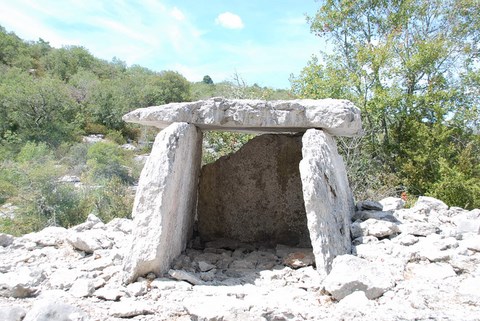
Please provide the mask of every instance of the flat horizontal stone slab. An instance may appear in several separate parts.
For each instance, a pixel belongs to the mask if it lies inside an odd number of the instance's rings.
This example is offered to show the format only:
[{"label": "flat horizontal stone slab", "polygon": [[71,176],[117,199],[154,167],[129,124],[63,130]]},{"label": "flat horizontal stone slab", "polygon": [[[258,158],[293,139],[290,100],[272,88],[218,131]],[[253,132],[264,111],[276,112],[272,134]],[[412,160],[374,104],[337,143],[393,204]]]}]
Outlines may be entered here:
[{"label": "flat horizontal stone slab", "polygon": [[259,133],[280,133],[301,132],[311,128],[321,128],[332,135],[341,136],[354,136],[362,134],[362,126],[360,110],[347,100],[326,99],[318,100],[279,100],[275,101],[255,100],[229,99],[216,97],[211,99],[192,102],[172,103],[164,105],[138,109],[123,116],[123,121],[157,127],[162,129],[175,122],[184,122],[193,124],[203,130],[214,130]]}]

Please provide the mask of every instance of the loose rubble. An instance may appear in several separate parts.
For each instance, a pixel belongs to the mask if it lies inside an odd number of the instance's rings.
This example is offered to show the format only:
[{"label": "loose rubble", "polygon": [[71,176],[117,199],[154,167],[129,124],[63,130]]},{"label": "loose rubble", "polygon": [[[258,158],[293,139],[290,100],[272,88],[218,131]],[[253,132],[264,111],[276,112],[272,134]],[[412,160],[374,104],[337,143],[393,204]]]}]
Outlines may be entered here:
[{"label": "loose rubble", "polygon": [[150,273],[137,278],[135,282],[127,285],[122,282],[122,262],[132,239],[132,220],[117,219],[105,224],[93,215],[80,225],[67,229],[52,227],[39,232],[17,237],[0,234],[0,320],[13,321],[73,320],[78,321],[117,320],[354,320],[478,320],[480,315],[480,209],[469,211],[458,208],[450,208],[440,201],[429,197],[421,197],[413,208],[407,209],[401,208],[399,199],[391,199],[377,203],[365,202],[358,204],[352,223],[352,254],[339,255],[333,261],[332,270],[324,280],[315,268],[312,249],[291,247],[280,244],[273,248],[221,239],[206,243],[202,247],[188,248],[175,259],[167,274],[157,275]]}]

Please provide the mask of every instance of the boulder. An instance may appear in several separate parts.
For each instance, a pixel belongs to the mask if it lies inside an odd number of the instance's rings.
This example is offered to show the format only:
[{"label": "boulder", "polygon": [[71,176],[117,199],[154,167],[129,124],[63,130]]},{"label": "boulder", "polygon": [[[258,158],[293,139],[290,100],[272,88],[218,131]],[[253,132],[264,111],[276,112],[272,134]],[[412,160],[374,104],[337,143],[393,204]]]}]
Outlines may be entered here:
[{"label": "boulder", "polygon": [[449,207],[443,201],[436,199],[432,197],[424,196],[420,196],[416,203],[415,204],[412,209],[413,211],[422,212],[426,214],[428,214],[431,212],[443,212],[447,211]]},{"label": "boulder", "polygon": [[0,246],[6,247],[13,243],[14,237],[8,234],[0,233]]},{"label": "boulder", "polygon": [[321,128],[333,135],[342,136],[356,136],[362,133],[360,110],[347,100],[324,99],[320,100],[297,100],[275,101],[228,99],[218,97],[194,102],[172,103],[159,106],[137,109],[123,116],[124,121],[150,126],[154,126],[162,129],[176,122],[184,122],[192,124],[203,130],[218,130],[260,133],[261,132],[281,132],[285,133],[305,131],[310,128]]},{"label": "boulder", "polygon": [[91,296],[95,290],[94,282],[89,279],[82,278],[75,280],[71,287],[69,291],[73,296],[78,298]]},{"label": "boulder", "polygon": [[68,242],[76,249],[82,251],[86,253],[92,253],[96,250],[103,249],[109,249],[113,247],[113,243],[106,232],[102,230],[86,230],[82,232],[77,232],[71,231],[67,238]]},{"label": "boulder", "polygon": [[395,286],[395,281],[393,276],[384,265],[377,263],[373,263],[363,259],[350,255],[341,255],[334,259],[332,269],[330,273],[326,278],[323,283],[326,291],[330,293],[336,300],[341,300],[356,291],[363,291],[368,299],[374,299],[379,297],[384,293]]},{"label": "boulder", "polygon": [[133,231],[133,241],[124,258],[123,264],[124,276],[124,282],[129,283],[137,278],[150,272],[160,275],[167,272],[174,258],[178,256],[185,248],[191,232],[193,224],[196,193],[200,163],[202,134],[195,126],[185,123],[175,123],[159,133],[155,140],[150,157],[142,171],[133,207],[134,226]]},{"label": "boulder", "polygon": [[383,205],[380,203],[376,201],[369,200],[365,200],[365,201],[358,202],[356,205],[357,210],[361,211],[364,210],[383,211]]},{"label": "boulder", "polygon": [[383,207],[383,211],[393,211],[398,210],[403,208],[405,204],[405,202],[403,199],[395,197],[388,197],[379,201],[379,202]]},{"label": "boulder", "polygon": [[317,270],[323,277],[330,272],[333,260],[336,256],[351,253],[350,224],[355,208],[343,161],[337,150],[336,143],[330,135],[320,130],[308,129],[302,139],[302,152],[303,158],[300,163],[300,171],[302,183],[303,195],[310,237],[316,264]]},{"label": "boulder", "polygon": [[371,218],[365,221],[360,223],[356,222],[352,224],[352,236],[355,238],[363,236],[373,236],[377,238],[382,238],[397,234],[400,232],[399,226],[394,223],[387,221],[380,220]]}]

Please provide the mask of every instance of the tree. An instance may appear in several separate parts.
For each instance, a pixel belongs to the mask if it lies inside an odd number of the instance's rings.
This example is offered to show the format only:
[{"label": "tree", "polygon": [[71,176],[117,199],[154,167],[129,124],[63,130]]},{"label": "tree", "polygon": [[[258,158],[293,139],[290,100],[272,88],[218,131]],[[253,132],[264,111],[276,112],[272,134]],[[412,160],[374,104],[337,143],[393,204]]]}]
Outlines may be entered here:
[{"label": "tree", "polygon": [[209,75],[205,75],[203,78],[203,83],[210,85],[213,85],[214,84],[213,81]]},{"label": "tree", "polygon": [[410,191],[416,194],[432,192],[435,184],[441,177],[440,160],[445,159],[450,165],[457,161],[463,146],[473,138],[472,124],[478,121],[478,100],[474,103],[474,91],[467,88],[466,76],[478,73],[479,36],[480,24],[476,13],[480,8],[480,2],[473,0],[411,0],[407,1],[387,0],[374,1],[370,0],[325,0],[314,16],[309,17],[312,32],[328,41],[332,47],[332,52],[321,54],[321,60],[314,56],[298,77],[292,77],[292,88],[300,97],[317,98],[349,98],[361,109],[367,136],[361,148],[362,157],[370,157],[370,163],[379,165],[379,169],[395,174]]},{"label": "tree", "polygon": [[66,87],[60,80],[47,77],[36,78],[28,74],[17,69],[11,69],[6,75],[4,81],[0,83],[0,91],[1,95],[0,106],[4,118],[0,124],[0,138],[9,132],[13,132],[25,141],[29,140],[46,142],[55,147],[64,141],[73,139],[77,133],[78,127],[76,120],[77,112],[75,103],[72,99]]}]

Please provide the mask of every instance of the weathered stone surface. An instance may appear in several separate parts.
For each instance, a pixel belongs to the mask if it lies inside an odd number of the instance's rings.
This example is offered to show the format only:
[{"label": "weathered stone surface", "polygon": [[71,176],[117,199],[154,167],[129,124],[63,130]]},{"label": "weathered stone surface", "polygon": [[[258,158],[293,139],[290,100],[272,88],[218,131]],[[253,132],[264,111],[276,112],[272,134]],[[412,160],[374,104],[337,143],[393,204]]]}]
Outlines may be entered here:
[{"label": "weathered stone surface", "polygon": [[211,164],[206,165],[202,168],[199,188],[198,207],[197,212],[199,233],[202,240],[206,242],[221,238],[229,238],[248,243],[259,242],[306,247],[310,245],[310,241],[302,194],[302,187],[298,168],[301,158],[301,136],[283,135],[272,135],[266,134],[254,138],[248,142],[236,153],[222,158]]},{"label": "weathered stone surface", "polygon": [[376,201],[366,200],[367,201],[362,201],[357,203],[356,206],[357,210],[361,211],[363,210],[367,210],[367,211],[371,210],[376,211],[383,211],[383,205],[380,203]]},{"label": "weathered stone surface", "polygon": [[6,247],[7,246],[13,243],[14,237],[8,234],[0,233],[0,246]]},{"label": "weathered stone surface", "polygon": [[45,270],[38,268],[33,268],[23,267],[19,269],[8,273],[0,274],[0,296],[12,297],[17,298],[24,298],[34,296],[37,294],[39,285],[46,277]]},{"label": "weathered stone surface", "polygon": [[32,308],[26,315],[23,321],[86,321],[89,319],[83,311],[71,305],[47,299],[38,301],[34,304]]},{"label": "weathered stone surface", "polygon": [[128,283],[135,280],[139,276],[152,272],[158,275],[166,272],[174,258],[184,250],[192,228],[201,152],[201,133],[195,126],[184,123],[175,123],[159,133],[156,138],[150,157],[141,174],[133,208],[134,225],[133,234],[133,241],[124,259],[123,268],[125,272],[124,281]]},{"label": "weathered stone surface", "polygon": [[111,307],[109,313],[112,316],[120,318],[132,318],[136,316],[152,314],[153,313],[151,307],[144,302],[138,301],[132,299],[128,299],[121,302],[114,302]]},{"label": "weathered stone surface", "polygon": [[395,197],[388,197],[379,201],[379,202],[383,207],[383,211],[393,211],[404,208],[405,202],[403,199]]},{"label": "weathered stone surface", "polygon": [[202,100],[194,102],[172,103],[166,105],[137,109],[123,116],[123,121],[164,128],[174,122],[186,122],[195,125],[203,130],[222,130],[248,132],[297,132],[312,128],[321,128],[333,135],[344,136],[355,136],[361,133],[361,124],[360,110],[347,100],[324,99],[320,100],[298,100],[276,101],[227,99],[217,97],[206,100]]},{"label": "weathered stone surface", "polygon": [[309,231],[318,272],[325,276],[330,272],[333,259],[338,255],[350,253],[351,249],[350,230],[350,223],[354,210],[354,202],[349,186],[343,161],[337,150],[336,143],[330,135],[320,130],[310,129],[304,135],[302,141],[303,145],[302,150],[303,158],[300,163],[300,171],[302,183],[304,201],[307,217]]},{"label": "weathered stone surface", "polygon": [[327,277],[324,282],[325,289],[336,299],[340,300],[356,291],[363,291],[368,299],[374,299],[380,296],[391,288],[395,286],[395,281],[392,274],[384,267],[352,255],[343,255],[338,257],[334,260],[331,273]]},{"label": "weathered stone surface", "polygon": [[82,278],[76,280],[71,287],[69,291],[72,295],[78,298],[91,296],[95,290],[95,288],[93,280]]},{"label": "weathered stone surface", "polygon": [[26,311],[22,308],[18,306],[0,306],[0,320],[5,321],[19,321],[23,320],[26,314]]},{"label": "weathered stone surface", "polygon": [[83,251],[87,253],[93,253],[95,250],[112,248],[113,244],[112,240],[108,236],[106,232],[102,230],[86,230],[81,233],[72,231],[68,236],[67,239],[72,246],[77,249]]},{"label": "weathered stone surface", "polygon": [[359,223],[356,222],[352,224],[352,236],[355,238],[363,236],[373,236],[379,238],[381,238],[400,233],[400,230],[396,224],[388,221],[381,220],[370,218],[363,222]]},{"label": "weathered stone surface", "polygon": [[182,270],[175,270],[171,269],[168,273],[171,277],[177,280],[181,281],[185,281],[193,285],[199,285],[204,284],[204,282],[193,274]]}]

